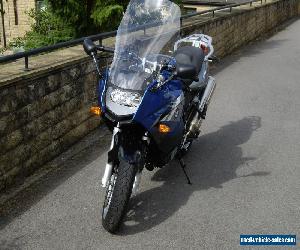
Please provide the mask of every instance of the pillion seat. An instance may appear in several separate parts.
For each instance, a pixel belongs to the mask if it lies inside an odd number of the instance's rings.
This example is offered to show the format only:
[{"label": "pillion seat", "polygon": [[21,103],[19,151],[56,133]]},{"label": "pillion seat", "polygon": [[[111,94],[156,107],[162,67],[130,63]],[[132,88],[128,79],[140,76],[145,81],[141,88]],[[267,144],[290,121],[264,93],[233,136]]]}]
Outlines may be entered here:
[{"label": "pillion seat", "polygon": [[195,68],[196,74],[195,76],[191,76],[191,79],[183,79],[184,82],[193,90],[198,90],[206,86],[205,82],[204,82],[200,80],[196,81],[193,79],[201,79],[201,77],[198,77],[202,68],[202,67],[205,57],[204,53],[202,49],[191,46],[186,46],[184,47],[180,47],[174,54],[174,56],[176,60],[177,67],[179,67],[182,65],[191,65]]}]

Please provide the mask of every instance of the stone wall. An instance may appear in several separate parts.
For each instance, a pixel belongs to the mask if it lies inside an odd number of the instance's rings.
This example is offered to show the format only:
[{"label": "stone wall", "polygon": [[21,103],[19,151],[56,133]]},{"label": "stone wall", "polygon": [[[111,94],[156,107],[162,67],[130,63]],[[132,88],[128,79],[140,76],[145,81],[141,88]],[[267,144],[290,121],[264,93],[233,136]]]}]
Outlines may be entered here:
[{"label": "stone wall", "polygon": [[[89,115],[89,108],[96,100],[96,74],[90,59],[85,56],[64,62],[57,66],[41,70],[34,70],[30,73],[23,73],[14,79],[4,80],[0,79],[0,191],[16,182],[19,178],[21,179],[31,174],[45,163],[58,155],[98,126],[100,122],[99,118]],[[265,33],[284,21],[298,14],[299,0],[281,0],[264,5],[241,10],[236,10],[231,13],[219,14],[213,19],[203,21],[196,18],[188,23],[183,30],[185,35],[202,31],[213,36],[217,56],[221,57],[231,53],[235,49]],[[51,57],[50,55],[41,55],[48,64]]]},{"label": "stone wall", "polygon": [[[18,21],[16,25],[15,20],[16,16],[15,15],[15,10],[14,1],[12,0],[8,0],[10,1],[3,0],[4,9],[5,13],[4,16],[5,32],[7,40],[7,45],[11,39],[18,37],[23,37],[28,30],[30,30],[30,19],[26,13],[27,12],[31,9],[35,9],[36,0],[17,0],[16,3],[16,9]],[[4,44],[3,40],[3,36],[2,23],[0,19],[0,31],[1,39],[0,46]]]},{"label": "stone wall", "polygon": [[280,0],[260,6],[260,4],[253,8],[250,8],[246,10],[236,10],[226,16],[214,19],[201,23],[196,21],[191,25],[188,26],[183,29],[183,34],[186,35],[193,33],[202,32],[213,37],[215,51],[217,56],[222,57],[226,56],[239,47],[248,43],[263,35],[285,21],[300,14],[300,0]]},{"label": "stone wall", "polygon": [[90,105],[96,100],[96,76],[93,65],[89,58],[79,61],[73,62],[60,69],[54,70],[43,75],[35,74],[4,86],[0,87],[0,190],[15,182],[19,177],[23,178],[31,174],[39,167],[65,150],[88,133],[96,128],[100,123],[100,119],[89,114]]}]

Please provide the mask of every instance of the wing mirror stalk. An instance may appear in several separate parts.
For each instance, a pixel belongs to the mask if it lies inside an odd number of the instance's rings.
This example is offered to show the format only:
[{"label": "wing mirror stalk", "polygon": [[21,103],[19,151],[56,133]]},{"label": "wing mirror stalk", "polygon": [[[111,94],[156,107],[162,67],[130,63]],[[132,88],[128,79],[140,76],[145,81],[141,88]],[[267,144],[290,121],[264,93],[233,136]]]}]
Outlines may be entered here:
[{"label": "wing mirror stalk", "polygon": [[100,78],[102,78],[102,74],[100,70],[98,58],[97,60],[97,51],[107,52],[112,53],[114,53],[114,49],[112,48],[105,47],[103,46],[99,46],[94,43],[90,38],[86,38],[83,43],[83,47],[87,55],[91,56],[93,59],[94,63],[96,67],[97,73],[99,74]]},{"label": "wing mirror stalk", "polygon": [[99,62],[96,57],[96,53],[92,52],[91,55],[91,56],[93,59],[97,72],[100,78],[103,78],[103,76],[100,70],[99,63]]}]

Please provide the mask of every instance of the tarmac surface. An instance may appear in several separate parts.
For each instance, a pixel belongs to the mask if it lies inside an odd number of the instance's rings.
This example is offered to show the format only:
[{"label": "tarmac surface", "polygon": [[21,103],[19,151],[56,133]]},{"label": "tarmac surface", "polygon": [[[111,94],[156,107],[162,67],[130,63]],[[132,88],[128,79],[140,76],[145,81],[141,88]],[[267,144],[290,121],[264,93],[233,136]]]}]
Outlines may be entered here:
[{"label": "tarmac surface", "polygon": [[218,86],[203,127],[202,135],[185,158],[188,172],[194,185],[188,185],[178,163],[174,161],[164,169],[144,173],[141,186],[141,192],[131,200],[130,209],[118,235],[110,235],[101,227],[101,210],[105,191],[99,186],[107,157],[106,152],[110,139],[106,130],[102,129],[94,132],[81,143],[87,146],[73,155],[67,153],[60,158],[63,164],[60,169],[46,175],[15,200],[0,217],[0,249],[155,249],[240,249],[239,242],[240,234],[295,234],[300,236],[300,105],[300,20],[298,19],[268,40],[255,42],[223,60],[214,71]]}]

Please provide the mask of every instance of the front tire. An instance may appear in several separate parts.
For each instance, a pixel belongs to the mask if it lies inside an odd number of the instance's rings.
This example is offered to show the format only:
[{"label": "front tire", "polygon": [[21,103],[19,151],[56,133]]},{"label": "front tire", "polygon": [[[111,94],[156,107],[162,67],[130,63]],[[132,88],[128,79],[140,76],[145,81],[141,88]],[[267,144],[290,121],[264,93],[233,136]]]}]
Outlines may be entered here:
[{"label": "front tire", "polygon": [[119,166],[114,169],[112,174],[111,179],[107,188],[106,195],[103,207],[102,216],[102,222],[103,226],[107,231],[111,233],[115,233],[118,229],[121,222],[126,212],[126,210],[131,194],[133,185],[137,171],[137,167],[134,166],[124,161],[120,161]]}]

